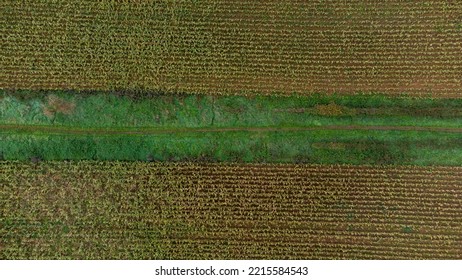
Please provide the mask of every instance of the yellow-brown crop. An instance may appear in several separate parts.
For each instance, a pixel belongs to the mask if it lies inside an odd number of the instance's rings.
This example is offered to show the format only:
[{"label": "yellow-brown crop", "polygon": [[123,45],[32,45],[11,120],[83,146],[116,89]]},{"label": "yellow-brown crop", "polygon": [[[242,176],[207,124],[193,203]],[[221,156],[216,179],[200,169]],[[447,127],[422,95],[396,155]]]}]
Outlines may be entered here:
[{"label": "yellow-brown crop", "polygon": [[253,1],[231,0],[193,1],[20,1],[4,0],[0,5],[0,88],[49,89],[87,89],[94,90],[135,89],[160,91],[220,94],[292,93],[333,92],[347,93],[358,92],[382,92],[390,94],[432,95],[438,97],[460,97],[462,88],[462,1],[396,1],[357,0],[311,1]]},{"label": "yellow-brown crop", "polygon": [[37,258],[78,259],[228,259],[436,259],[461,258],[462,206],[462,167],[427,167],[320,165],[253,164],[249,165],[148,163],[96,162],[45,162],[36,164],[17,162],[0,162],[0,249],[0,259]]}]

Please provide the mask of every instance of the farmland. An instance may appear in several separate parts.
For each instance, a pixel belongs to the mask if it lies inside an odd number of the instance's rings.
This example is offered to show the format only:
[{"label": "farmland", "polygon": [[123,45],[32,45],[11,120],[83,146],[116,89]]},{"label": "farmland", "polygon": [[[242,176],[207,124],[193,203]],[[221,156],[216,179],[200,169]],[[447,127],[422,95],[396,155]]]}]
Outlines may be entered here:
[{"label": "farmland", "polygon": [[8,0],[0,3],[0,28],[2,52],[0,58],[0,88],[27,89],[86,89],[97,90],[133,89],[212,94],[236,94],[253,95],[279,93],[337,92],[346,94],[360,92],[381,92],[392,95],[459,97],[462,89],[462,1],[379,1],[375,0],[331,1],[248,1],[237,0],[193,1],[34,1],[20,2]]},{"label": "farmland", "polygon": [[0,259],[462,259],[462,1],[434,0],[385,0],[245,1],[239,0],[22,1],[0,0]]},{"label": "farmland", "polygon": [[140,163],[102,162],[82,161],[78,162],[51,162],[35,164],[20,162],[1,163],[0,174],[3,186],[0,190],[0,202],[3,213],[0,219],[1,249],[0,258],[79,259],[214,259],[218,258],[231,259],[415,259],[427,258],[434,259],[460,258],[462,245],[460,235],[462,223],[462,169],[458,167],[421,167],[325,165],[247,164]]}]

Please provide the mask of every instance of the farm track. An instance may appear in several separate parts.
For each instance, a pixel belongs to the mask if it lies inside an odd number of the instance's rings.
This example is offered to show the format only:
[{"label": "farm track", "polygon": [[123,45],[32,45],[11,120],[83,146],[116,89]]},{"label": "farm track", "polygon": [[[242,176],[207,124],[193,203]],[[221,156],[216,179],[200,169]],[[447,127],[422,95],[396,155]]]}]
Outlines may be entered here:
[{"label": "farm track", "polygon": [[365,131],[363,130],[390,131],[416,131],[435,132],[462,133],[462,128],[434,127],[400,126],[379,126],[357,125],[334,125],[310,127],[231,127],[197,128],[173,128],[169,129],[159,128],[122,128],[118,129],[110,128],[83,128],[56,126],[32,125],[20,125],[0,124],[0,133],[39,133],[58,134],[81,135],[147,135],[164,134],[187,133],[209,133],[232,132],[275,132],[306,131],[333,130],[352,131],[356,130]]},{"label": "farm track", "polygon": [[[342,165],[146,163],[138,162],[44,162],[36,164],[0,161],[0,179],[5,183],[0,190],[0,202],[7,211],[0,222],[7,220],[11,232],[5,236],[0,257],[53,258],[57,256],[71,258],[138,258],[251,259],[462,259],[462,167],[364,166]],[[56,223],[44,227],[46,220]]]}]

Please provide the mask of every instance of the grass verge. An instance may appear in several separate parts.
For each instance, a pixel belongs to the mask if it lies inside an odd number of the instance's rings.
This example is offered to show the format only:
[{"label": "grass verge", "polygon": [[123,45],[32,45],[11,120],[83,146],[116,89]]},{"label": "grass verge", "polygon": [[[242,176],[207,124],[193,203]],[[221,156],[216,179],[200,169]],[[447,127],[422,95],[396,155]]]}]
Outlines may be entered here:
[{"label": "grass verge", "polygon": [[334,95],[292,96],[277,96],[250,98],[237,96],[161,95],[146,97],[139,95],[118,95],[99,92],[90,93],[67,92],[44,92],[37,94],[25,91],[12,93],[3,90],[0,101],[0,140],[0,155],[6,160],[83,160],[176,161],[265,162],[373,164],[454,165],[462,164],[462,100],[399,98],[360,95],[344,97]]}]

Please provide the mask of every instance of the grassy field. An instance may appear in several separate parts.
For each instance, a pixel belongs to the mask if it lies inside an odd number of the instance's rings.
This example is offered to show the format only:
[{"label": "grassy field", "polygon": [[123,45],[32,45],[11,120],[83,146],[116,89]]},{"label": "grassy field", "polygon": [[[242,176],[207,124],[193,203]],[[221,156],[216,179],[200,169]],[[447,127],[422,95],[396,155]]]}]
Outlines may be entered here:
[{"label": "grassy field", "polygon": [[0,218],[0,259],[424,259],[449,259],[461,257],[462,204],[459,197],[462,191],[462,169],[458,167],[432,167],[320,165],[250,165],[97,162],[50,162],[36,164],[12,161],[0,163],[0,207],[2,211]]},{"label": "grassy field", "polygon": [[182,95],[160,95],[142,98],[136,95],[116,95],[99,92],[88,93],[66,92],[10,92],[4,91],[0,100],[0,153],[4,159],[13,160],[79,160],[83,159],[102,160],[180,161],[261,162],[372,164],[460,165],[462,161],[462,101],[457,99],[392,98],[378,95],[360,95],[345,97],[333,95],[255,97]]},{"label": "grassy field", "polygon": [[294,1],[185,0],[169,1],[32,1],[22,2],[7,0],[0,3],[0,26],[2,54],[0,58],[0,88],[29,89],[142,89],[174,92],[240,94],[251,95],[281,93],[339,92],[344,93],[378,91],[390,94],[431,95],[438,97],[459,97],[462,89],[462,61],[460,56],[462,40],[462,2],[441,0],[429,1],[378,1],[374,0]]},{"label": "grassy field", "polygon": [[435,99],[431,98],[389,97],[382,94],[360,94],[353,96],[314,94],[307,96],[294,95],[288,96],[262,96],[248,97],[181,94],[175,95],[157,93],[129,92],[131,91],[113,92],[32,91],[16,91],[0,90],[0,124],[49,125],[58,126],[103,128],[101,127],[120,128],[134,127],[145,128],[187,128],[210,127],[275,127],[343,125],[406,126],[444,127],[462,128],[462,99]]}]

